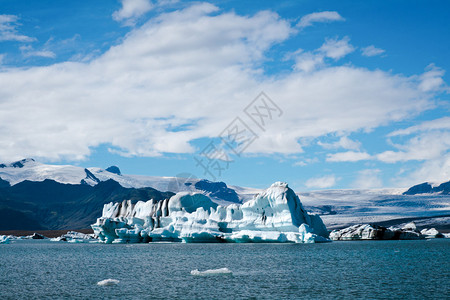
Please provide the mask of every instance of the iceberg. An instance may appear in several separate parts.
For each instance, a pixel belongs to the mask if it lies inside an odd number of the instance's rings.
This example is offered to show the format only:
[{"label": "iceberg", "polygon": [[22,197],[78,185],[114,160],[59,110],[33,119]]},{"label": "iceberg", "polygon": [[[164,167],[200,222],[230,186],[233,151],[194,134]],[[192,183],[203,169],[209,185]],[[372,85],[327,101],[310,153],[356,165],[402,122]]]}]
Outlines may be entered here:
[{"label": "iceberg", "polygon": [[104,279],[106,280],[99,281],[97,284],[97,285],[102,286],[109,286],[116,285],[121,281],[114,279]]},{"label": "iceberg", "polygon": [[427,239],[436,238],[444,238],[444,235],[434,228],[429,228],[431,229],[424,229],[419,232]]},{"label": "iceberg", "polygon": [[227,268],[220,268],[218,269],[213,269],[202,271],[200,271],[197,269],[191,271],[191,275],[197,276],[201,276],[220,275],[232,275],[232,271]]},{"label": "iceberg", "polygon": [[5,235],[0,235],[0,244],[9,244],[10,242],[10,237]]},{"label": "iceberg", "polygon": [[434,228],[428,229],[418,230],[414,222],[410,222],[400,228],[392,226],[388,228],[381,226],[369,224],[358,224],[339,230],[335,230],[330,233],[330,239],[335,240],[414,240],[428,238],[426,239],[435,238],[441,238],[445,236]]},{"label": "iceberg", "polygon": [[221,206],[214,202],[207,196],[201,193],[179,192],[170,198],[159,201],[152,200],[133,203],[130,199],[119,203],[110,202],[104,205],[101,217],[91,226],[99,240],[105,243],[128,243],[164,241],[173,241],[189,243],[196,242],[277,242],[308,243],[329,242],[327,229],[319,216],[307,213],[295,192],[289,188],[287,183],[276,182],[269,188],[243,204],[233,204],[226,206]]},{"label": "iceberg", "polygon": [[79,232],[72,231],[68,231],[67,233],[55,238],[51,238],[50,241],[57,242],[62,241],[72,243],[93,243],[99,241],[90,234],[86,234]]}]

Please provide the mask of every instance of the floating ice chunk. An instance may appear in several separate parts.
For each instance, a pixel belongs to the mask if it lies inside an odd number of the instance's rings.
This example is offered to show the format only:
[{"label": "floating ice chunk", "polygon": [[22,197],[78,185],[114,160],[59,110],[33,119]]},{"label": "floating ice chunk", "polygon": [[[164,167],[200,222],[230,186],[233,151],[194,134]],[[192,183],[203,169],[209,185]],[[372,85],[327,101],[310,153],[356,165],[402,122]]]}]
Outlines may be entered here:
[{"label": "floating ice chunk", "polygon": [[97,285],[102,286],[109,286],[116,285],[121,281],[114,279],[104,279],[106,280],[99,281],[97,284]]},{"label": "floating ice chunk", "polygon": [[321,243],[330,242],[331,240],[322,236],[315,234],[311,228],[306,224],[302,224],[299,228],[299,233],[301,242],[306,243]]},{"label": "floating ice chunk", "polygon": [[0,235],[0,244],[9,244],[10,242],[10,238],[8,236],[4,235]]},{"label": "floating ice chunk", "polygon": [[443,238],[444,236],[444,235],[434,228],[430,228],[432,229],[423,229],[420,233],[425,236],[425,238],[429,239],[432,238]]},{"label": "floating ice chunk", "polygon": [[191,275],[198,276],[202,276],[221,275],[232,275],[232,271],[227,268],[220,268],[218,269],[211,269],[203,271],[200,271],[197,269],[191,271]]}]

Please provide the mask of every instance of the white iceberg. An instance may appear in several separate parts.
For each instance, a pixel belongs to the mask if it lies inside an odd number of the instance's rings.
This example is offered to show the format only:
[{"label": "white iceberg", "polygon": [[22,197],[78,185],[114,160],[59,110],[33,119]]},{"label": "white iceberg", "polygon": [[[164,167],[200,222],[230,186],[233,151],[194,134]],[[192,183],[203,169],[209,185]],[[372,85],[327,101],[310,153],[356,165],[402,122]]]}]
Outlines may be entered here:
[{"label": "white iceberg", "polygon": [[307,213],[295,192],[285,183],[276,182],[269,188],[242,205],[234,204],[222,206],[212,201],[209,197],[199,193],[180,192],[168,199],[156,202],[152,200],[133,203],[129,200],[118,203],[109,203],[104,205],[102,216],[92,225],[95,235],[104,243],[130,243],[156,241],[205,242],[292,242],[296,243],[329,242],[327,229],[319,216]]},{"label": "white iceberg", "polygon": [[431,229],[424,229],[420,232],[424,237],[428,239],[435,238],[444,238],[444,235],[434,228],[429,228]]},{"label": "white iceberg", "polygon": [[80,232],[72,231],[68,231],[67,233],[55,238],[51,238],[50,241],[54,242],[58,242],[62,241],[72,243],[90,243],[97,242],[98,240],[94,238],[92,234],[85,234]]},{"label": "white iceberg", "polygon": [[442,238],[445,236],[434,228],[428,229],[424,229],[419,232],[414,222],[411,222],[401,227],[396,227],[392,226],[388,228],[381,226],[369,224],[358,224],[339,230],[335,230],[330,233],[330,239],[335,240],[409,240],[437,238]]},{"label": "white iceberg", "polygon": [[220,268],[218,269],[211,269],[203,271],[200,271],[197,269],[191,271],[191,275],[198,276],[202,276],[221,275],[232,275],[232,271],[227,268]]},{"label": "white iceberg", "polygon": [[97,285],[102,286],[109,286],[116,285],[121,281],[114,279],[107,279],[97,282]]},{"label": "white iceberg", "polygon": [[0,235],[0,244],[9,244],[11,239],[10,238],[9,236],[4,235]]}]

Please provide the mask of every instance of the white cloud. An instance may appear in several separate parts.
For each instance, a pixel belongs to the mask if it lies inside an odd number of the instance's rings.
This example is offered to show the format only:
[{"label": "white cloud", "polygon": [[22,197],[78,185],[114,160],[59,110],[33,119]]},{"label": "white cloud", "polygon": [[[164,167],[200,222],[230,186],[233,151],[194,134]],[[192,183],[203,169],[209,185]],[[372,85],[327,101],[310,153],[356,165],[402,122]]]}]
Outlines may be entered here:
[{"label": "white cloud", "polygon": [[318,145],[326,149],[337,149],[341,148],[351,150],[359,150],[361,146],[361,143],[357,141],[352,140],[346,136],[342,136],[338,141],[331,143],[318,142]]},{"label": "white cloud", "polygon": [[6,15],[2,14],[4,15],[0,15],[0,42],[3,41],[11,41],[26,42],[30,42],[35,41],[35,38],[30,37],[19,33],[17,29],[17,28],[20,24],[18,22],[18,17],[14,15]]},{"label": "white cloud", "polygon": [[345,20],[338,12],[334,11],[324,11],[322,12],[318,12],[309,14],[302,17],[300,21],[297,25],[297,27],[304,28],[310,26],[311,26],[315,23],[333,22],[336,21],[345,21]]},{"label": "white cloud", "polygon": [[311,72],[318,68],[319,67],[324,65],[324,56],[321,54],[317,54],[309,52],[308,52],[298,55],[295,59],[296,63],[295,64],[294,69],[300,71],[307,72]]},{"label": "white cloud", "polygon": [[386,52],[385,51],[385,50],[378,48],[376,48],[376,47],[372,45],[361,49],[362,53],[363,56],[367,56],[370,57],[380,55]]},{"label": "white cloud", "polygon": [[383,186],[383,182],[381,176],[381,170],[377,169],[366,169],[358,172],[358,176],[357,178],[353,183],[354,188],[360,189],[364,189],[379,188]]},{"label": "white cloud", "polygon": [[345,37],[341,39],[340,40],[336,38],[334,39],[326,39],[326,41],[321,47],[318,52],[322,52],[327,57],[335,59],[339,59],[354,51],[354,47],[353,46],[349,44],[349,37]]},{"label": "white cloud", "polygon": [[399,176],[398,178],[394,178],[394,184],[400,186],[409,187],[416,184],[424,182],[434,182],[439,183],[446,182],[450,180],[450,153],[447,153],[435,159],[429,160],[418,166],[419,167],[406,176]]},{"label": "white cloud", "polygon": [[295,58],[295,64],[294,69],[299,71],[306,72],[311,72],[321,67],[325,66],[325,58],[332,58],[333,60],[337,60],[341,58],[354,51],[354,47],[349,43],[349,38],[345,37],[340,40],[336,38],[334,39],[326,39],[325,43],[318,49],[311,52],[303,52],[299,50],[292,54],[287,56],[288,58],[292,56]]},{"label": "white cloud", "polygon": [[450,131],[434,131],[430,132],[422,133],[409,139],[405,144],[393,144],[399,151],[386,151],[381,153],[376,156],[378,160],[388,163],[395,163],[401,161],[420,160],[430,160],[439,158],[450,149]]},{"label": "white cloud", "polygon": [[431,64],[427,67],[427,71],[420,76],[420,78],[421,82],[419,86],[422,90],[426,92],[438,90],[440,88],[445,85],[444,81],[442,77],[444,76],[445,72],[443,69],[437,67],[433,64]]},{"label": "white cloud", "polygon": [[57,55],[53,52],[49,50],[35,50],[33,47],[29,46],[22,46],[18,48],[21,50],[23,56],[26,57],[36,57],[55,58],[56,56]]},{"label": "white cloud", "polygon": [[120,0],[122,7],[117,11],[113,12],[113,19],[116,21],[126,21],[125,25],[134,25],[134,23],[138,18],[152,9],[153,5],[150,0]]},{"label": "white cloud", "polygon": [[450,130],[450,117],[445,117],[437,119],[423,122],[420,124],[409,127],[405,129],[403,129],[397,130],[387,135],[390,137],[405,135],[408,135],[419,132],[435,130],[442,130],[440,129]]},{"label": "white cloud", "polygon": [[297,166],[305,166],[311,164],[313,164],[319,162],[319,159],[316,157],[312,158],[308,158],[301,161],[296,162],[292,165]]},{"label": "white cloud", "polygon": [[328,154],[326,160],[328,162],[354,162],[371,159],[371,155],[365,152],[346,151],[348,152],[343,152],[332,154]]},{"label": "white cloud", "polygon": [[327,175],[327,176],[311,178],[309,179],[305,182],[305,186],[308,188],[317,188],[321,189],[333,187],[336,183],[337,182],[337,178],[333,175]]},{"label": "white cloud", "polygon": [[[437,119],[423,122],[420,124],[392,132],[387,136],[391,138],[400,137],[402,143],[391,143],[397,150],[389,150],[376,155],[377,160],[387,163],[393,163],[413,161],[417,161],[408,174],[401,174],[396,178],[393,179],[393,184],[407,187],[408,186],[426,181],[439,182],[448,181],[450,178],[450,117],[444,117]],[[406,141],[402,140],[407,137]]]},{"label": "white cloud", "polygon": [[[272,120],[264,132],[258,131],[259,138],[245,151],[249,153],[272,153],[291,154],[303,151],[299,141],[342,132],[349,134],[356,131],[368,130],[416,115],[432,105],[432,96],[420,89],[416,79],[378,70],[373,71],[348,65],[336,67],[328,66],[307,73],[294,71],[281,76],[266,75],[261,69],[266,53],[272,46],[287,40],[295,32],[288,21],[271,12],[264,11],[252,16],[240,16],[233,12],[222,13],[216,6],[204,3],[194,5],[182,10],[162,14],[130,32],[121,43],[88,62],[65,62],[42,67],[10,68],[0,73],[0,136],[0,159],[4,161],[31,156],[49,159],[82,159],[89,155],[92,147],[107,143],[116,151],[129,156],[157,156],[166,153],[189,153],[195,151],[192,141],[201,138],[217,136],[237,115],[244,117],[242,111],[263,89],[284,112],[281,118]],[[329,56],[340,57],[346,51],[330,52]],[[186,129],[174,131],[177,126]]]}]

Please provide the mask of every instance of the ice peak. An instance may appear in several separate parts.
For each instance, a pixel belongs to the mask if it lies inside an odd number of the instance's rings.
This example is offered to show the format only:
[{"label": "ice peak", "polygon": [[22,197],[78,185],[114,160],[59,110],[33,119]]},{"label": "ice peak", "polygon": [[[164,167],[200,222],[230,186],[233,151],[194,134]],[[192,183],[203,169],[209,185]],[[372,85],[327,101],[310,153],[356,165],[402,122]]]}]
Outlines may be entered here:
[{"label": "ice peak", "polygon": [[285,189],[289,188],[288,185],[288,183],[279,181],[278,181],[274,183],[269,187],[272,188],[285,188]]},{"label": "ice peak", "polygon": [[0,168],[4,168],[8,167],[13,168],[22,168],[26,165],[30,164],[35,163],[35,160],[32,158],[26,158],[21,160],[5,165],[7,164],[0,164]]}]

